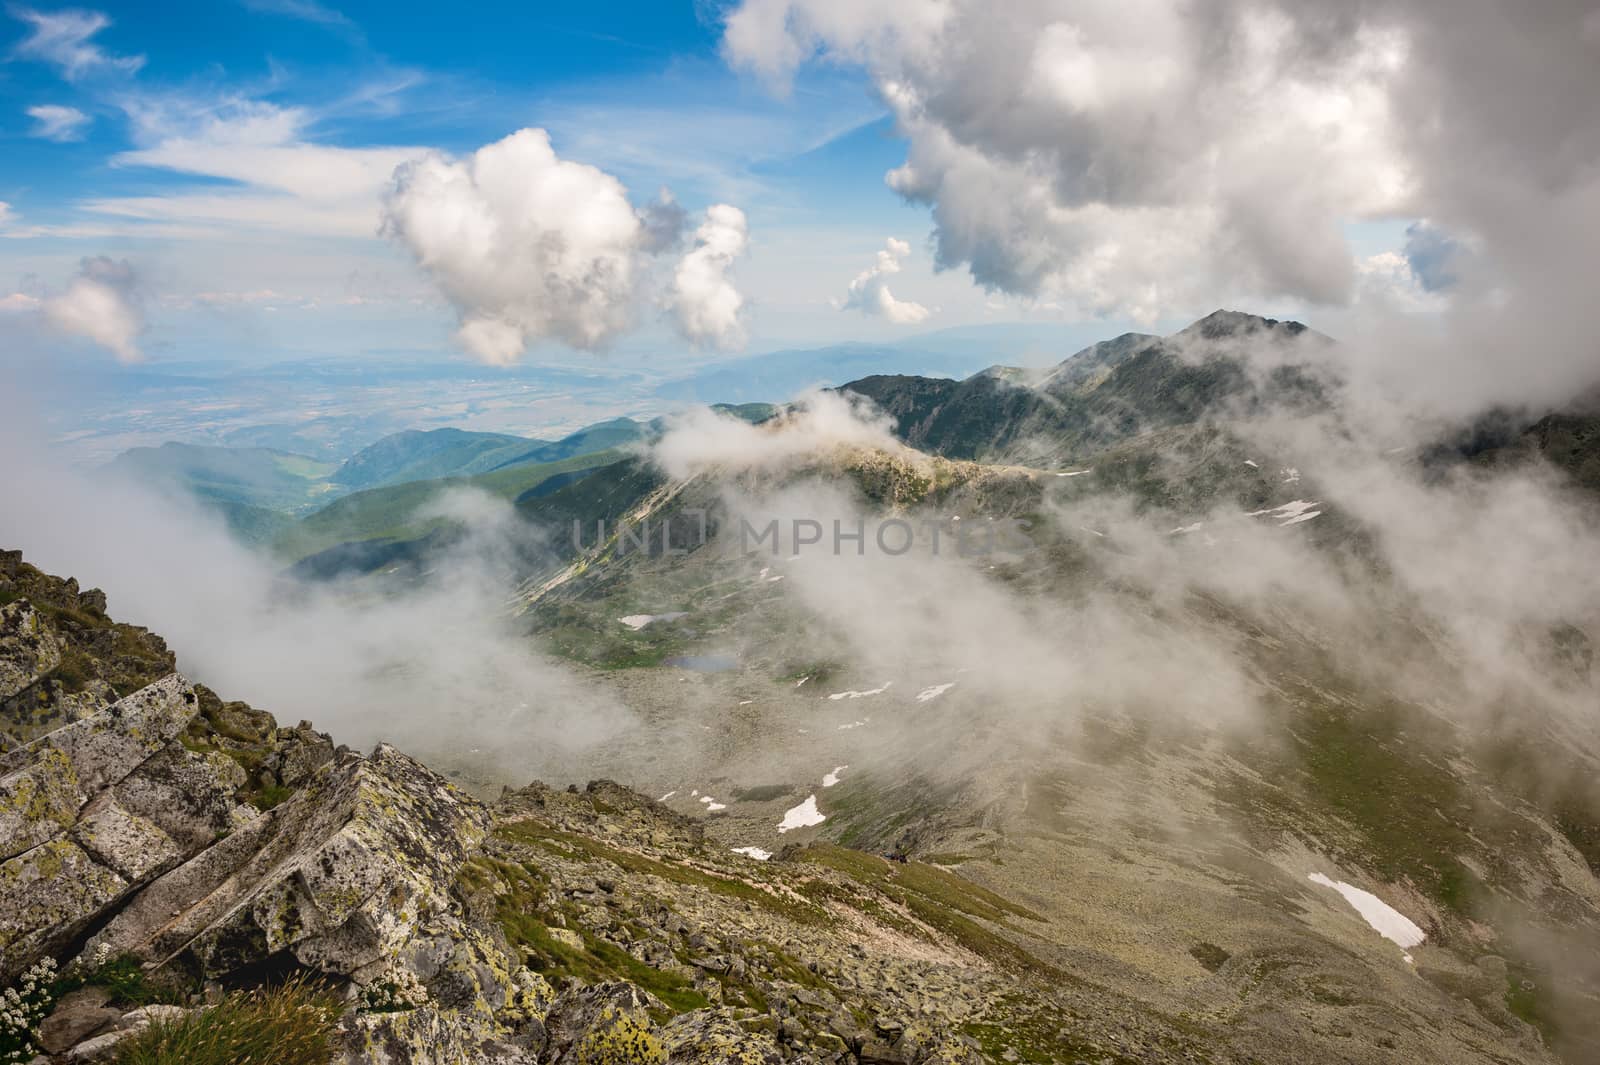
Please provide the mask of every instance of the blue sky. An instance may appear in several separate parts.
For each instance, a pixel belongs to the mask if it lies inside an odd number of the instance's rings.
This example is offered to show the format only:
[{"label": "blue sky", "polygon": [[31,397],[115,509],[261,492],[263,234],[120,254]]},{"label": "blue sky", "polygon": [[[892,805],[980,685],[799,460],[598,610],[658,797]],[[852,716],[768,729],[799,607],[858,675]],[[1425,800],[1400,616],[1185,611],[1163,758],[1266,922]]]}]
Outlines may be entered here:
[{"label": "blue sky", "polygon": [[[90,8],[10,5],[0,25],[0,298],[8,309],[0,328],[32,349],[68,345],[37,311],[71,290],[96,256],[126,271],[137,300],[137,356],[152,359],[212,357],[268,359],[413,350],[457,354],[461,298],[444,293],[396,240],[378,235],[378,202],[396,164],[431,149],[460,159],[521,129],[543,129],[559,158],[596,167],[617,179],[641,209],[665,187],[686,212],[688,248],[702,211],[714,204],[733,204],[747,218],[748,240],[727,274],[742,298],[737,351],[687,344],[650,298],[636,310],[637,325],[600,346],[614,360],[688,361],[836,341],[901,339],[918,331],[1017,320],[1083,322],[1086,314],[1031,295],[1004,295],[977,285],[963,263],[936,270],[931,211],[892,192],[884,175],[907,160],[907,142],[866,69],[846,62],[807,63],[784,88],[731,66],[722,52],[723,17],[711,2],[478,4],[445,18],[432,6],[276,0],[214,0],[208,3],[108,4]],[[1356,251],[1370,256],[1398,243],[1403,220],[1355,223],[1347,232]],[[891,237],[906,249],[857,296],[849,285],[872,268]],[[558,339],[533,343],[529,356],[553,362],[588,360]],[[1177,325],[1198,306],[1165,308],[1144,326]],[[1108,336],[1133,324],[1113,307],[1093,331]],[[884,302],[877,289],[892,277],[893,296]]]},{"label": "blue sky", "polygon": [[[938,310],[925,327],[956,326],[997,317],[986,296],[960,270],[934,275],[926,208],[906,204],[885,186],[882,175],[905,159],[905,146],[864,74],[828,64],[804,73],[786,94],[730,69],[719,53],[720,26],[709,5],[690,3],[473,5],[471,17],[443,17],[424,5],[342,3],[337,9],[305,0],[243,0],[72,8],[10,6],[0,24],[0,201],[10,206],[0,245],[0,294],[43,299],[67,283],[81,257],[102,255],[132,262],[139,270],[146,321],[140,349],[146,358],[204,357],[215,352],[250,359],[418,348],[450,352],[454,318],[393,244],[361,231],[300,232],[236,223],[184,226],[184,197],[249,193],[248,184],[197,165],[181,171],[142,154],[167,139],[191,137],[210,119],[245,106],[297,112],[296,142],[354,150],[417,146],[462,155],[524,127],[547,128],[557,153],[614,174],[640,202],[665,186],[691,212],[720,200],[739,205],[749,217],[751,251],[737,271],[748,300],[748,351],[857,339],[900,339],[907,331],[833,306],[890,235],[913,246],[897,285]],[[613,358],[709,358],[717,353],[693,351],[645,313],[640,330],[609,346]],[[78,68],[34,45],[35,15],[101,24],[74,46],[92,58]],[[41,107],[73,116],[54,128],[29,113]],[[535,354],[559,362],[573,354],[548,345]],[[0,324],[14,334],[36,334],[13,316]]]}]

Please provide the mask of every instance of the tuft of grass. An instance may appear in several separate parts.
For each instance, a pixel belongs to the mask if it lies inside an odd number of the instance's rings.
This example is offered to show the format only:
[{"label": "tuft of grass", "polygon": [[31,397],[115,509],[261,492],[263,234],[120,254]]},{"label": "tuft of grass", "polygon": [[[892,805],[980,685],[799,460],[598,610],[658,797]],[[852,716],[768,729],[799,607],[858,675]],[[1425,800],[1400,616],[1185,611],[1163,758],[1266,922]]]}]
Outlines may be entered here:
[{"label": "tuft of grass", "polygon": [[51,675],[61,683],[68,692],[74,693],[82,691],[95,676],[94,661],[78,647],[69,647],[62,655],[59,663]]},{"label": "tuft of grass", "polygon": [[264,811],[270,810],[288,798],[294,793],[294,789],[279,785],[266,785],[250,796],[248,801],[258,809]]},{"label": "tuft of grass", "polygon": [[170,1022],[155,1022],[116,1045],[115,1065],[325,1065],[331,1058],[339,1011],[334,995],[305,975],[275,987],[231,993],[220,1003]]}]

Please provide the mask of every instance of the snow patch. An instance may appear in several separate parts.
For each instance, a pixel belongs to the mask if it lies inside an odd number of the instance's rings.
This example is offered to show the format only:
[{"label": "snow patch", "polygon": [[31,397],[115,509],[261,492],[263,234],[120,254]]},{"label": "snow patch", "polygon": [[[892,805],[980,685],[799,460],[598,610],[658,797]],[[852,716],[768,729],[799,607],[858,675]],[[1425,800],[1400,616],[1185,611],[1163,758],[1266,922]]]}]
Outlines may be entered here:
[{"label": "snow patch", "polygon": [[1371,893],[1344,882],[1334,880],[1320,873],[1311,873],[1307,878],[1313,882],[1338,891],[1371,927],[1384,937],[1405,949],[1420,945],[1426,939],[1426,933],[1412,921]]},{"label": "snow patch", "polygon": [[1259,469],[1258,465],[1255,461],[1248,459],[1244,460],[1244,464],[1250,467]]},{"label": "snow patch", "polygon": [[843,731],[847,730],[851,730],[865,726],[870,721],[870,717],[837,726],[837,730]]},{"label": "snow patch", "polygon": [[727,809],[726,804],[719,803],[710,795],[700,796],[699,801],[704,804],[709,812],[713,812]]},{"label": "snow patch", "polygon": [[687,616],[687,612],[673,612],[657,615],[640,614],[626,616],[616,620],[633,630],[638,631],[658,621],[673,621]]},{"label": "snow patch", "polygon": [[673,797],[677,794],[677,790],[673,790],[660,797],[657,801],[660,802],[665,802]]},{"label": "snow patch", "polygon": [[880,694],[888,690],[892,685],[893,681],[886,681],[878,688],[866,690],[851,690],[831,694],[827,697],[831,701],[835,701],[873,696]]},{"label": "snow patch", "polygon": [[916,695],[916,701],[920,703],[931,701],[944,693],[954,687],[954,682],[950,682],[944,684],[936,685],[925,688]]},{"label": "snow patch", "polygon": [[1308,521],[1318,517],[1323,513],[1320,511],[1310,511],[1287,519],[1279,523],[1279,527],[1284,527],[1293,525]]},{"label": "snow patch", "polygon": [[848,764],[835,767],[832,771],[826,774],[822,779],[822,787],[829,788],[837,785],[840,781],[840,775],[845,769],[849,768]]},{"label": "snow patch", "polygon": [[766,861],[772,859],[772,853],[756,846],[740,847],[732,848],[733,852],[760,861]]},{"label": "snow patch", "polygon": [[1064,478],[1080,476],[1085,474],[1092,473],[1094,469],[1090,468],[1088,469],[1058,472],[1054,475],[1060,478]]},{"label": "snow patch", "polygon": [[1199,531],[1204,525],[1204,521],[1198,521],[1188,525],[1175,528],[1170,531],[1169,535],[1184,535]]},{"label": "snow patch", "polygon": [[1277,507],[1267,508],[1251,512],[1247,512],[1246,516],[1254,517],[1268,515],[1281,520],[1293,519],[1320,505],[1319,501],[1295,500]]},{"label": "snow patch", "polygon": [[786,812],[778,826],[778,832],[784,833],[797,829],[816,826],[824,822],[827,818],[818,809],[816,797],[814,793],[802,803]]}]

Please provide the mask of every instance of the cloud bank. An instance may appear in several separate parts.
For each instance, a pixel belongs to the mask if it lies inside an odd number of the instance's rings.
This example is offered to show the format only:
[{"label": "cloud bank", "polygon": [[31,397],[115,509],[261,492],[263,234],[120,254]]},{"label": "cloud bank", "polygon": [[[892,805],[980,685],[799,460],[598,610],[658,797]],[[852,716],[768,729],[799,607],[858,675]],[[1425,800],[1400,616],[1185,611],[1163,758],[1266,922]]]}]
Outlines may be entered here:
[{"label": "cloud bank", "polygon": [[1384,28],[1361,28],[1336,46],[1309,54],[1292,19],[1275,9],[1159,1],[1074,4],[1069,18],[1056,4],[1033,1],[994,7],[965,0],[873,4],[848,11],[825,0],[747,0],[729,18],[725,46],[735,64],[785,80],[816,51],[867,67],[909,142],[908,159],[886,179],[903,197],[932,207],[939,264],[966,267],[987,288],[1034,297],[1066,298],[1090,313],[1123,313],[1146,321],[1205,297],[1206,285],[1231,276],[1258,294],[1337,304],[1349,298],[1353,283],[1351,257],[1340,228],[1343,220],[1398,210],[1410,190],[1407,161],[1398,149],[1390,98],[1407,56],[1406,38]]},{"label": "cloud bank", "polygon": [[1600,308],[1581,292],[1600,243],[1600,111],[1594,107],[1596,19],[1592,4],[1570,0],[1541,5],[1536,18],[1490,0],[1432,0],[1329,6],[1304,0],[1168,0],[984,3],[973,0],[894,0],[849,6],[828,0],[743,0],[728,14],[723,48],[731,63],[781,85],[815,59],[867,70],[909,144],[905,162],[886,176],[892,189],[931,210],[938,265],[963,269],[987,288],[1095,314],[1124,314],[1139,320],[1275,300],[1344,307],[1360,301],[1372,319],[1374,269],[1363,269],[1348,237],[1352,223],[1426,221],[1404,248],[1410,269],[1396,279],[1428,296],[1448,291],[1452,309],[1434,338],[1362,322],[1364,359],[1421,390],[1447,376],[1458,407],[1501,398],[1546,403],[1579,386],[1600,329]]}]

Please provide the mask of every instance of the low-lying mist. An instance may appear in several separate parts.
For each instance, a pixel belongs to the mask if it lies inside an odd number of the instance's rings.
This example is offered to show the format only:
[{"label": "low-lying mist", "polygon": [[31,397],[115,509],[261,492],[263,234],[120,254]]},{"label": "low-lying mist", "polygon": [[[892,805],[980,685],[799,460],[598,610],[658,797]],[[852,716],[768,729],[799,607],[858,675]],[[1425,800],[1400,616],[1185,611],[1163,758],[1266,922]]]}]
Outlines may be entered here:
[{"label": "low-lying mist", "polygon": [[164,635],[187,676],[275,714],[284,725],[307,719],[342,743],[365,747],[384,739],[447,768],[469,768],[475,778],[521,784],[542,774],[560,777],[563,762],[630,725],[629,711],[563,663],[543,655],[509,623],[507,562],[524,531],[508,503],[485,495],[461,493],[432,504],[437,512],[470,530],[414,586],[381,594],[352,586],[320,586],[287,579],[281,562],[235,542],[216,515],[187,498],[72,470],[41,448],[20,414],[2,420],[0,489],[8,503],[0,512],[0,541],[21,548],[28,562],[108,591],[112,615]]}]

